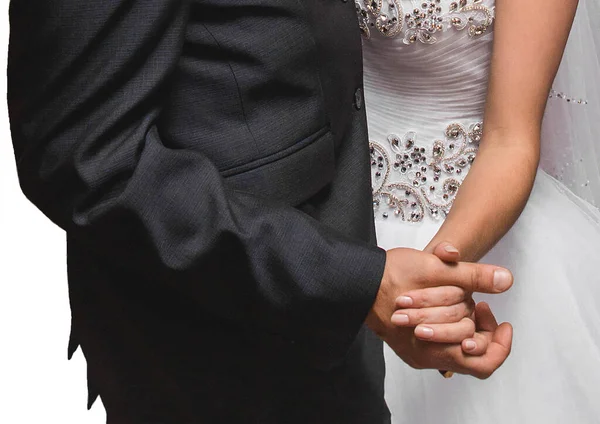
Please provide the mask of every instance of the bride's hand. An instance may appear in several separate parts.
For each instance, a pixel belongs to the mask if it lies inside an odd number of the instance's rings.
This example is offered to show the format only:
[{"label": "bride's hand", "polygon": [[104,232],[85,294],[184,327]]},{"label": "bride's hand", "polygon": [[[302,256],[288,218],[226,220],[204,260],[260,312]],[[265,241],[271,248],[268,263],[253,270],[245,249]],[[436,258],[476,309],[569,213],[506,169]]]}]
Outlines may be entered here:
[{"label": "bride's hand", "polygon": [[396,299],[396,305],[397,309],[392,316],[392,323],[399,327],[415,327],[414,332],[416,338],[425,341],[444,343],[462,343],[466,338],[470,340],[475,337],[476,326],[474,320],[475,303],[471,297],[471,293],[454,286],[444,286],[431,288],[415,290],[405,293]]},{"label": "bride's hand", "polygon": [[[415,327],[414,334],[420,340],[445,343],[460,343],[464,353],[471,355],[482,355],[486,352],[488,345],[488,339],[475,331],[484,331],[492,324],[485,321],[478,322],[475,311],[475,303],[472,298],[472,294],[454,286],[447,286],[428,289],[415,290],[400,297],[397,303],[398,309],[391,320],[400,327]],[[460,251],[446,241],[433,246],[428,246],[425,250],[438,256],[441,260],[451,263],[460,261]],[[460,337],[468,333],[467,337]],[[487,315],[476,314],[482,317]]]}]

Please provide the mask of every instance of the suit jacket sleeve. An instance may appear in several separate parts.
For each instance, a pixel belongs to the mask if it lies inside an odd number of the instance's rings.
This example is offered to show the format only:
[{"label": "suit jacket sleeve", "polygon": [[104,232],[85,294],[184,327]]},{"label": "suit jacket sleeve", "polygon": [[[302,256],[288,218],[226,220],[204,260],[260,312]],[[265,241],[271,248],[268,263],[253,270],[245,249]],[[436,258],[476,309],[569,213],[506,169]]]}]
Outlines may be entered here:
[{"label": "suit jacket sleeve", "polygon": [[276,204],[228,189],[213,163],[197,151],[172,149],[165,146],[155,121],[161,112],[161,95],[168,87],[168,79],[179,58],[187,17],[187,2],[176,0],[83,1],[77,0],[24,0],[10,2],[11,33],[9,55],[9,107],[14,147],[22,189],[28,198],[56,224],[104,258],[161,283],[172,285],[197,301],[200,308],[240,325],[276,334],[307,347],[326,361],[337,361],[350,346],[374,300],[383,270],[386,255],[380,249],[343,238],[294,208]]}]

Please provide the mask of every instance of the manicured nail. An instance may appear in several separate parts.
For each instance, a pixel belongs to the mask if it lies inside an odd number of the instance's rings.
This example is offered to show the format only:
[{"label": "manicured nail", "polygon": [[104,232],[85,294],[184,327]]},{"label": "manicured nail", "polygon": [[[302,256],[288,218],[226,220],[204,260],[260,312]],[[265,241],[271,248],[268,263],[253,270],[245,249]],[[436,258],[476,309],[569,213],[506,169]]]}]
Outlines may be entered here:
[{"label": "manicured nail", "polygon": [[510,272],[506,270],[502,269],[496,269],[494,273],[493,281],[494,287],[497,291],[503,291],[509,288],[512,282],[512,276]]},{"label": "manicured nail", "polygon": [[433,329],[432,329],[428,327],[418,326],[415,330],[415,334],[419,337],[428,339],[433,337],[434,333]]},{"label": "manicured nail", "polygon": [[451,378],[454,374],[454,372],[450,371],[439,370],[440,374],[445,378],[447,379]]},{"label": "manicured nail", "polygon": [[404,325],[409,324],[409,316],[405,314],[393,314],[392,317],[392,323],[396,325]]},{"label": "manicured nail", "polygon": [[449,253],[456,254],[460,253],[459,252],[459,250],[455,248],[455,247],[451,245],[448,245],[444,247],[444,250]]},{"label": "manicured nail", "polygon": [[465,342],[465,349],[469,351],[470,351],[474,350],[477,346],[475,341],[471,340],[469,340]]},{"label": "manicured nail", "polygon": [[411,297],[405,296],[399,296],[396,301],[398,306],[404,308],[409,307],[413,305],[413,300]]}]

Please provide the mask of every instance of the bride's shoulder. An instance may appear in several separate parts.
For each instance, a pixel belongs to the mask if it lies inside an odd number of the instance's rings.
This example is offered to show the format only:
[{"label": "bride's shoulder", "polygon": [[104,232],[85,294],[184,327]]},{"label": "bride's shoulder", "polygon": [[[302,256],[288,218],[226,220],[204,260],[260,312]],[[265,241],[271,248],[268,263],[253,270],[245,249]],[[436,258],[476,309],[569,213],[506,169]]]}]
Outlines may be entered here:
[{"label": "bride's shoulder", "polygon": [[386,37],[400,38],[408,45],[420,42],[426,44],[436,43],[438,34],[448,30],[465,31],[473,37],[482,35],[488,31],[494,22],[494,0],[355,0],[361,30],[366,38],[370,38],[373,33]]}]

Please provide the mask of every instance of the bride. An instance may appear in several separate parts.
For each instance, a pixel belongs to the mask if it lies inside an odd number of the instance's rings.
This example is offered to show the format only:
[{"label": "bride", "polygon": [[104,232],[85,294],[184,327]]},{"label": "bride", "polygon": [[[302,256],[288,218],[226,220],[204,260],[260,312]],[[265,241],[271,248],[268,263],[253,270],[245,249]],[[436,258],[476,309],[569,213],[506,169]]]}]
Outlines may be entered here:
[{"label": "bride", "polygon": [[[533,423],[600,422],[600,405],[597,394],[600,376],[600,214],[593,204],[600,202],[600,122],[598,67],[600,5],[592,0],[580,2],[570,39],[569,35],[577,7],[577,0],[424,0],[422,0],[356,0],[364,42],[365,94],[369,124],[374,203],[378,241],[383,248],[408,247],[429,250],[441,241],[449,241],[459,249],[462,260],[492,262],[513,270],[516,286],[503,297],[488,300],[498,315],[514,324],[513,352],[505,364],[488,382],[460,376],[444,381],[438,373],[412,370],[387,349],[386,398],[395,423]],[[418,321],[418,309],[397,311],[395,323],[419,327],[421,336],[431,323]],[[476,339],[463,341],[463,349],[478,350]]]}]

